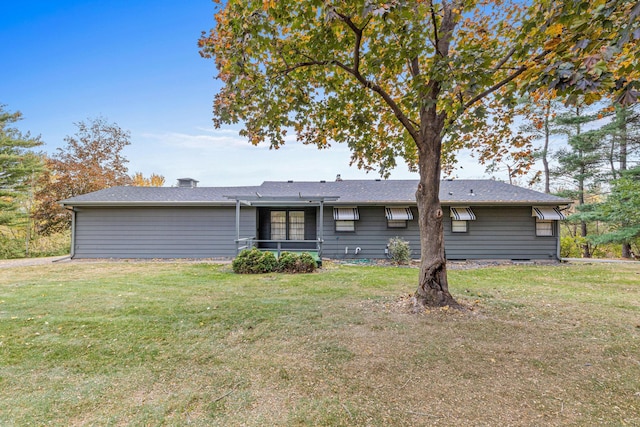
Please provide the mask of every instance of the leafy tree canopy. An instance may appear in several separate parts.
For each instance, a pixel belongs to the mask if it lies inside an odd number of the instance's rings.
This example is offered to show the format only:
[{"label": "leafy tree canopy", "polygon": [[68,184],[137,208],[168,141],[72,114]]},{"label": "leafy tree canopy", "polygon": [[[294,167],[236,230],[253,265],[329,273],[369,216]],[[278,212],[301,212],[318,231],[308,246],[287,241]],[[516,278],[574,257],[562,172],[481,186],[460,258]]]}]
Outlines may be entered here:
[{"label": "leafy tree canopy", "polygon": [[109,123],[103,117],[76,123],[77,129],[76,135],[65,137],[66,146],[58,149],[56,153],[46,160],[47,168],[40,181],[40,189],[36,196],[38,204],[35,214],[41,232],[46,233],[60,231],[69,225],[69,213],[58,205],[59,200],[114,186],[130,184],[131,179],[127,174],[126,159],[122,153],[123,149],[130,144],[130,134],[115,123]]},{"label": "leafy tree canopy", "polygon": [[[442,218],[438,194],[442,167],[454,163],[456,150],[467,146],[488,153],[487,157],[513,156],[513,148],[527,150],[526,139],[511,135],[511,108],[520,94],[551,86],[559,92],[587,93],[591,102],[607,91],[628,90],[623,100],[633,100],[631,79],[638,76],[626,63],[636,50],[636,2],[626,1],[589,1],[505,0],[485,1],[463,0],[357,0],[346,2],[326,0],[228,0],[219,4],[215,27],[199,39],[202,56],[214,58],[223,87],[214,99],[214,125],[243,122],[242,132],[254,145],[265,141],[276,149],[284,143],[286,134],[293,129],[299,141],[327,149],[333,142],[349,144],[353,163],[364,169],[378,168],[384,177],[400,158],[421,174],[416,196],[420,219],[422,264],[417,298],[421,305],[456,304],[447,289]],[[613,21],[616,25],[582,25],[593,17],[602,23]],[[615,74],[631,70],[623,83]]]},{"label": "leafy tree canopy", "polygon": [[548,65],[544,68],[535,82],[571,94],[567,102],[574,103],[580,93],[586,94],[585,101],[589,104],[599,99],[601,93],[606,92],[616,94],[616,101],[624,105],[636,103],[640,94],[640,3],[636,0],[566,0],[562,1],[542,0],[534,18],[540,22],[544,20],[550,24],[545,31],[551,36],[545,45],[545,49],[553,53]]},{"label": "leafy tree canopy", "polygon": [[137,172],[131,176],[132,185],[136,186],[149,187],[161,187],[165,184],[165,180],[164,176],[153,173],[148,177],[145,177],[142,172]]},{"label": "leafy tree canopy", "polygon": [[[588,92],[588,102],[595,100],[605,91],[615,92],[627,100],[634,98],[638,75],[638,3],[634,1],[419,1],[396,0],[381,2],[362,0],[349,2],[305,1],[229,0],[216,16],[217,27],[200,39],[201,55],[215,58],[224,87],[214,100],[215,124],[243,122],[246,126],[242,133],[254,144],[267,141],[275,148],[283,144],[288,131],[294,128],[298,140],[324,148],[335,142],[346,142],[353,151],[353,161],[361,167],[378,166],[384,175],[400,156],[415,168],[417,152],[414,142],[420,131],[421,111],[432,103],[437,102],[437,112],[445,121],[444,132],[456,137],[478,130],[498,104],[486,101],[488,94],[495,93],[498,101],[510,101],[514,92],[535,90],[542,85],[564,92]],[[445,147],[444,158],[451,160],[448,148],[460,148],[460,138],[452,138]],[[507,112],[492,124],[503,129],[504,120]],[[472,114],[462,115],[471,108]]]}]

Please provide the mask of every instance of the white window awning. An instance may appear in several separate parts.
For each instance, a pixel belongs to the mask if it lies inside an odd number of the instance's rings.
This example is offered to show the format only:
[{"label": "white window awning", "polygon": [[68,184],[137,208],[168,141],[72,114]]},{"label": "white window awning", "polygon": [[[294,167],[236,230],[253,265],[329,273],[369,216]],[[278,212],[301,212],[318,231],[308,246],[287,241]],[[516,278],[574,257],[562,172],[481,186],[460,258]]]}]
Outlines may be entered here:
[{"label": "white window awning", "polygon": [[385,215],[387,220],[391,220],[396,221],[400,220],[401,221],[413,220],[413,215],[411,209],[407,207],[401,208],[392,207],[394,208],[386,207],[385,210]]},{"label": "white window awning", "polygon": [[541,220],[562,220],[566,219],[565,215],[556,207],[537,207],[533,206],[532,209],[532,216],[534,216]]},{"label": "white window awning", "polygon": [[476,220],[476,217],[474,213],[471,208],[467,207],[450,207],[450,217],[455,220],[466,221],[472,220]]},{"label": "white window awning", "polygon": [[334,220],[341,220],[339,221],[348,220],[359,220],[359,213],[357,207],[349,207],[347,208],[343,207],[341,208],[334,208]]}]

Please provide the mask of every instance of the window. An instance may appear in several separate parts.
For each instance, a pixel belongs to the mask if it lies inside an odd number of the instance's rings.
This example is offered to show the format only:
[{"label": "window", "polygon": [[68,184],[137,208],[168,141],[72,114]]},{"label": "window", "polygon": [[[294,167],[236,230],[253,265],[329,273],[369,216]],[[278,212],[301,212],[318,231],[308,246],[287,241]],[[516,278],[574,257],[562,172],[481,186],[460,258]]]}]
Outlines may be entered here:
[{"label": "window", "polygon": [[452,219],[451,222],[451,232],[454,233],[465,233],[468,231],[467,228],[467,221],[465,220],[456,220]]},{"label": "window", "polygon": [[472,221],[476,220],[475,212],[469,207],[450,207],[451,227],[451,233],[464,233],[468,232],[468,221]]},{"label": "window", "polygon": [[405,220],[387,220],[387,227],[390,228],[407,228],[407,221]]},{"label": "window", "polygon": [[355,232],[355,221],[353,220],[336,220],[335,223],[335,231],[338,232]]},{"label": "window", "polygon": [[271,211],[271,233],[270,240],[286,240],[286,211]]},{"label": "window", "polygon": [[289,233],[288,240],[304,240],[304,211],[289,211]]},{"label": "window", "polygon": [[270,240],[304,240],[305,234],[304,220],[305,216],[304,211],[271,211],[270,213],[271,231]]},{"label": "window", "polygon": [[338,208],[334,208],[335,232],[355,232],[355,221],[359,220],[359,212],[357,207],[342,207]]},{"label": "window", "polygon": [[551,220],[542,220],[536,219],[536,236],[552,236],[554,235],[553,230],[553,221]]},{"label": "window", "polygon": [[385,216],[387,220],[387,228],[407,228],[407,224],[409,220],[413,220],[413,215],[411,209],[408,207],[385,207]]}]

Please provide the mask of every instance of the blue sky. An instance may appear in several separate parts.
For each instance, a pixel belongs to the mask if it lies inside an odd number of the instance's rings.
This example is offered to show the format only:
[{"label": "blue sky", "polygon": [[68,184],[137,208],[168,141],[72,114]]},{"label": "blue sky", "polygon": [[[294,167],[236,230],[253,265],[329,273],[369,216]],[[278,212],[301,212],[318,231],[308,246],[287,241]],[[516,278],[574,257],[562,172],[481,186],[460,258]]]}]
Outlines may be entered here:
[{"label": "blue sky", "polygon": [[[211,120],[213,97],[219,87],[213,61],[203,59],[198,55],[197,41],[201,32],[213,26],[214,4],[209,0],[93,0],[68,0],[44,1],[22,0],[4,3],[0,19],[0,102],[10,111],[22,111],[24,118],[17,126],[20,130],[41,136],[49,153],[64,144],[64,137],[76,133],[74,123],[101,116],[131,132],[131,145],[125,151],[130,172],[157,173],[165,176],[167,185],[172,185],[179,177],[191,177],[199,180],[201,186],[252,185],[267,180],[330,180],[340,173],[344,179],[378,179],[376,172],[367,174],[349,165],[348,147],[338,145],[323,151],[292,141],[279,150],[252,146],[237,134],[240,127],[214,128]],[[454,176],[461,178],[481,178],[483,171],[472,159],[462,158],[462,168]],[[418,178],[401,163],[390,177],[397,179]]]}]

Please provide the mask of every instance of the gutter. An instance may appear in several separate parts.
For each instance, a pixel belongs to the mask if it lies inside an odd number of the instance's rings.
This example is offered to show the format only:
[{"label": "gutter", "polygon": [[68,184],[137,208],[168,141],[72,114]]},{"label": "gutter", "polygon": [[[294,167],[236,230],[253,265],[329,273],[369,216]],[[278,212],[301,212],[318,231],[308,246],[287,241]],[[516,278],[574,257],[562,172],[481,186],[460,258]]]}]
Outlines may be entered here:
[{"label": "gutter", "polygon": [[234,202],[221,202],[199,201],[169,201],[163,202],[155,201],[147,202],[135,201],[131,202],[125,201],[103,201],[77,202],[67,203],[63,202],[60,202],[61,206],[68,209],[75,207],[166,207],[189,206],[234,206]]}]

